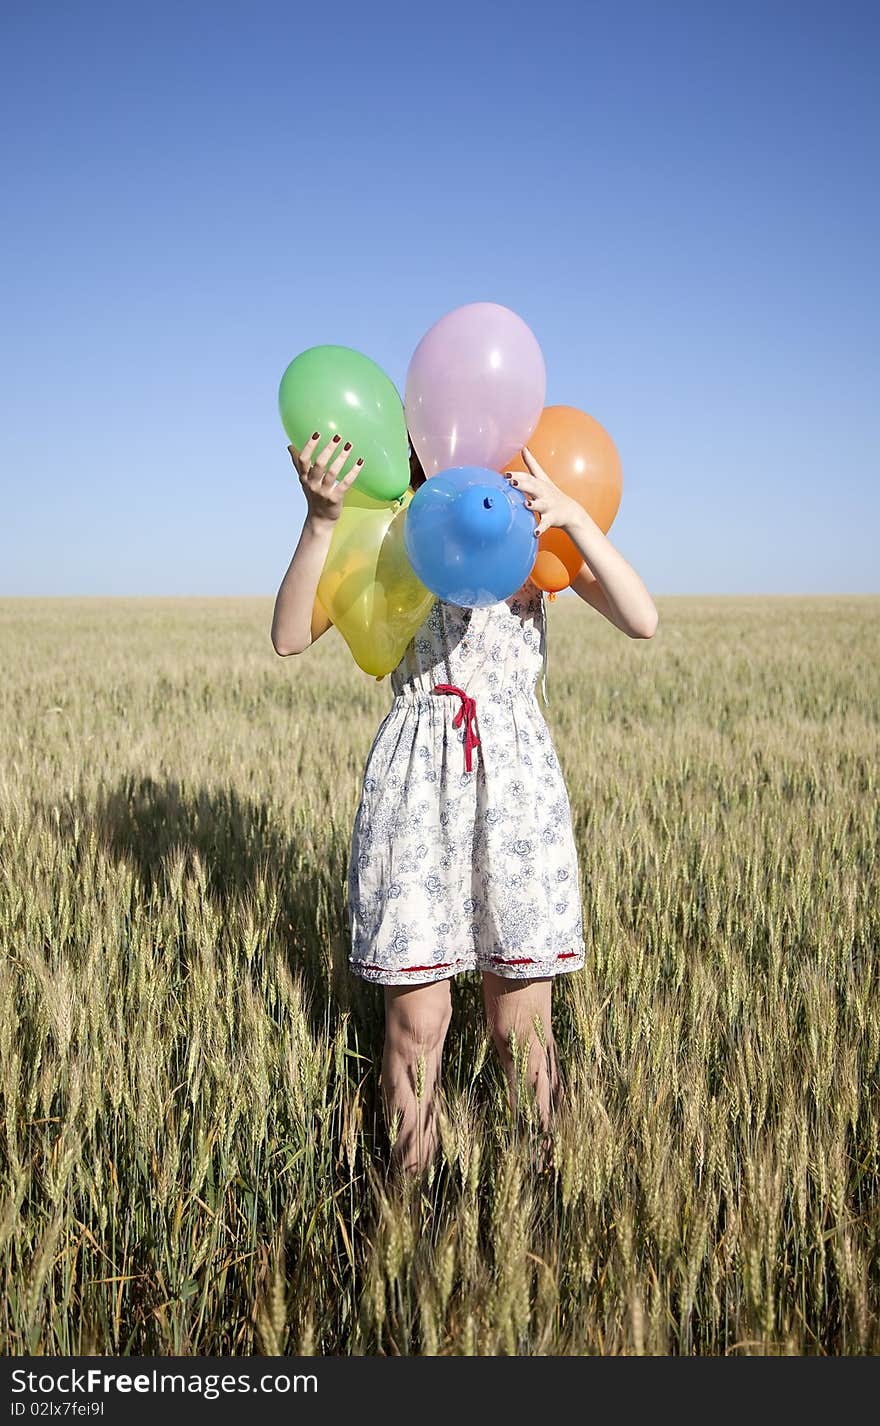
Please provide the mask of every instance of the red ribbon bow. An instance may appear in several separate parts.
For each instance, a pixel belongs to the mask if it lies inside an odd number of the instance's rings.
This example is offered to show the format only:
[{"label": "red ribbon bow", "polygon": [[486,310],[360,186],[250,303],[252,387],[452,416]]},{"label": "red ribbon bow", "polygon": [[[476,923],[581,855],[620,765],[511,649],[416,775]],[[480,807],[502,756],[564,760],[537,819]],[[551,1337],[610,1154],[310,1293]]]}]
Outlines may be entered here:
[{"label": "red ribbon bow", "polygon": [[476,716],[476,700],[459,687],[446,684],[439,684],[434,686],[432,691],[438,693],[450,693],[458,695],[462,699],[462,704],[453,722],[453,727],[458,728],[465,719],[465,765],[468,772],[472,772],[472,749],[481,744],[475,730],[474,723]]}]

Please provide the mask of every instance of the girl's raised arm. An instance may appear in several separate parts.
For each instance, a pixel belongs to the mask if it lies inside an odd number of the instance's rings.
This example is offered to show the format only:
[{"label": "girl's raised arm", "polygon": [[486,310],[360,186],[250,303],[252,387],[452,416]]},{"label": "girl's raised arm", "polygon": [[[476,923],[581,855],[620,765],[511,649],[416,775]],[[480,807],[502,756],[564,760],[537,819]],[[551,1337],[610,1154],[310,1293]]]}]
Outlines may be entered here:
[{"label": "girl's raised arm", "polygon": [[280,657],[304,652],[332,623],[320,607],[315,607],[317,590],[336,522],[342,510],[344,495],[363,468],[363,458],[357,459],[346,476],[337,478],[352,453],[351,442],[344,442],[338,434],[331,439],[312,464],[312,456],[320,439],[320,433],[316,432],[299,453],[293,445],[288,447],[307,499],[307,513],[297,546],[276,597],[271,630],[272,645]]}]

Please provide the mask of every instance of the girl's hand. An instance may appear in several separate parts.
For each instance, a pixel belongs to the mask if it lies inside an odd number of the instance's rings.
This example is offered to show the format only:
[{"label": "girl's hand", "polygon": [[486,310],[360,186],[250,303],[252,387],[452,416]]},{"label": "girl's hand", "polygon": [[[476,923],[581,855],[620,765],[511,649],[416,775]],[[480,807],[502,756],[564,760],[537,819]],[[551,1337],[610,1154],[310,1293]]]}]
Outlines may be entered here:
[{"label": "girl's hand", "polygon": [[536,538],[547,529],[556,527],[566,531],[583,519],[585,512],[580,504],[557,487],[528,449],[524,447],[521,452],[523,461],[527,467],[527,473],[505,471],[504,475],[514,486],[521,488],[526,498],[526,504],[538,517],[534,532]]},{"label": "girl's hand", "polygon": [[320,439],[320,434],[316,432],[299,453],[293,445],[288,446],[292,461],[299,474],[301,485],[305,493],[308,507],[307,518],[313,522],[336,522],[343,508],[343,497],[361,471],[364,463],[363,458],[359,458],[347,475],[338,481],[337,477],[351,454],[351,442],[342,443],[340,434],[335,435],[312,463],[312,456]]}]

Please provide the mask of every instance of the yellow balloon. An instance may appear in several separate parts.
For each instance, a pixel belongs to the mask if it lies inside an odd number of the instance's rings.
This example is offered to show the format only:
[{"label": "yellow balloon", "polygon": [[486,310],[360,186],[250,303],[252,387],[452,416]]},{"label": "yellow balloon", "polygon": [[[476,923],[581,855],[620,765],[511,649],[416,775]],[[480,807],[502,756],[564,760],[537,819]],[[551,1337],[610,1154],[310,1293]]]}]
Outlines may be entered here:
[{"label": "yellow balloon", "polygon": [[424,621],[436,596],[416,577],[406,553],[403,536],[406,511],[414,492],[409,488],[394,502],[375,499],[352,486],[345,494],[342,511],[337,520],[317,591],[320,603],[345,640],[359,668],[379,679],[395,669],[412,637]]}]

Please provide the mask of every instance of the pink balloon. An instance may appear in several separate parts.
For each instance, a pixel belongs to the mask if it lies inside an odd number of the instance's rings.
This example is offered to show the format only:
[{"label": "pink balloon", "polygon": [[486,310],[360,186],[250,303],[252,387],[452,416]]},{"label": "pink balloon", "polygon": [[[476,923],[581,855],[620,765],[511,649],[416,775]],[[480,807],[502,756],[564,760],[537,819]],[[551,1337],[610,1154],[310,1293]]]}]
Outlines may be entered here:
[{"label": "pink balloon", "polygon": [[478,302],[457,308],[440,319],[421,339],[408,366],[405,393],[405,415],[412,443],[427,477],[452,467],[475,466],[502,471],[527,442],[542,415],[546,390],[546,369],[540,346],[527,324],[512,310],[494,303]]}]

